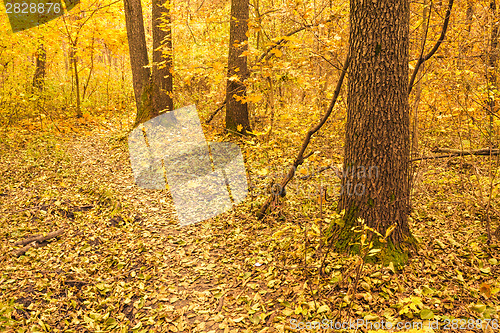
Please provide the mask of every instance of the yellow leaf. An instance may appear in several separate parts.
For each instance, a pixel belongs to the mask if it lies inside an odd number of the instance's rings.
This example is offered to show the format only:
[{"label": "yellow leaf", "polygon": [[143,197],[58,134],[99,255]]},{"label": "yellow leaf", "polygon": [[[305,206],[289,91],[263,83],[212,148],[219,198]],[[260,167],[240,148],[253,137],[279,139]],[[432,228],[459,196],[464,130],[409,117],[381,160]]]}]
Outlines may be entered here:
[{"label": "yellow leaf", "polygon": [[213,68],[218,71],[219,69],[220,71],[223,67],[223,64],[219,62],[215,62],[213,65]]},{"label": "yellow leaf", "polygon": [[242,131],[243,127],[240,123],[238,126],[237,124],[237,131],[240,132]]},{"label": "yellow leaf", "polygon": [[258,174],[262,176],[266,176],[269,172],[269,170],[264,168],[265,169],[258,170],[257,173]]},{"label": "yellow leaf", "polygon": [[262,95],[258,94],[253,94],[248,96],[247,95],[247,100],[251,102],[255,103],[259,102],[262,98]]},{"label": "yellow leaf", "polygon": [[276,48],[272,50],[271,53],[275,54],[275,56],[279,58],[280,57],[283,55],[282,51],[279,49]]},{"label": "yellow leaf", "polygon": [[325,305],[321,305],[317,310],[317,313],[329,312],[331,311],[328,305],[324,304]]}]

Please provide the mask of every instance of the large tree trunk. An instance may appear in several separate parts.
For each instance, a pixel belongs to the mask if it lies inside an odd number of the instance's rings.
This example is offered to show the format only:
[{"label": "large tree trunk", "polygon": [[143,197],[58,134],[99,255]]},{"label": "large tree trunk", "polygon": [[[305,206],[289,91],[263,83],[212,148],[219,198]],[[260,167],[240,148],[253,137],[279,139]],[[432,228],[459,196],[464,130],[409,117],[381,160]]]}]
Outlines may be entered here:
[{"label": "large tree trunk", "polygon": [[248,77],[247,56],[241,54],[248,50],[248,38],[249,0],[232,0],[231,9],[230,32],[228,67],[228,78],[226,90],[226,129],[239,132],[245,134],[250,128],[246,98],[246,86],[244,82]]},{"label": "large tree trunk", "polygon": [[135,124],[137,125],[148,120],[152,117],[151,98],[152,91],[151,86],[150,71],[148,67],[148,57],[146,44],[141,2],[140,0],[124,0],[125,17],[132,74],[134,91],[137,109],[137,112]]},{"label": "large tree trunk", "polygon": [[[396,228],[388,239],[389,245],[382,253],[382,260],[386,262],[392,261],[396,264],[402,264],[407,260],[407,256],[414,243],[408,224],[410,187],[409,182],[409,113],[408,94],[409,0],[382,0],[374,1],[350,0],[350,52],[351,60],[349,68],[348,103],[344,161],[341,199],[338,207],[345,212],[345,223],[336,246],[348,247],[354,236],[351,229],[360,217],[368,225],[383,235],[391,225],[396,224]],[[374,239],[376,246],[378,238]]]},{"label": "large tree trunk", "polygon": [[171,5],[169,0],[164,1],[160,0],[153,0],[152,7],[152,15],[153,55],[152,78],[153,86],[152,111],[155,115],[173,110],[173,103],[172,56],[172,45],[170,9]]}]

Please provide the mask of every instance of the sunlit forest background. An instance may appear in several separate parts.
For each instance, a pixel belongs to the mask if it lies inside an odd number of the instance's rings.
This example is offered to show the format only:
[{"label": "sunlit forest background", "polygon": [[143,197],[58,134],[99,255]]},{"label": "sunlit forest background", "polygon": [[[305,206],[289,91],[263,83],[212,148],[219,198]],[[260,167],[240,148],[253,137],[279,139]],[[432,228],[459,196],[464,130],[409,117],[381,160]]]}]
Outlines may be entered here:
[{"label": "sunlit forest background", "polygon": [[[1,115],[4,126],[15,123],[50,129],[54,127],[50,118],[73,118],[76,114],[75,80],[70,61],[72,41],[76,41],[77,65],[81,88],[82,112],[89,117],[101,117],[110,113],[129,120],[134,112],[132,84],[122,2],[82,1],[80,5],[62,18],[58,18],[44,25],[15,34],[7,33],[10,29],[7,17],[3,15],[0,62],[1,72]],[[268,47],[289,33],[306,26],[303,30],[287,38],[285,47],[264,65],[252,66],[252,76],[249,84],[253,98],[251,117],[257,122],[269,113],[269,78],[273,83],[273,92],[279,105],[276,109],[276,117],[299,118],[303,115],[319,115],[328,103],[342,58],[345,54],[348,36],[348,3],[322,1],[255,1],[251,6],[249,64],[253,64]],[[489,71],[488,54],[490,48],[491,26],[497,20],[492,15],[487,1],[460,1],[455,6],[446,39],[437,56],[425,65],[424,76],[420,81],[418,92],[412,96],[414,110],[418,110],[418,124],[421,140],[427,140],[430,134],[442,133],[438,138],[445,140],[459,139],[464,148],[474,148],[483,144],[489,130],[489,117],[485,111],[488,95],[495,91],[489,87],[487,75]],[[180,106],[195,102],[200,110],[207,113],[223,101],[227,60],[229,16],[228,11],[230,5],[229,1],[183,1],[174,3],[173,20],[175,105]],[[411,32],[411,57],[415,61],[422,49],[423,35],[421,26],[428,24],[420,2],[412,2]],[[47,71],[43,96],[33,96],[32,86],[37,48],[42,42],[47,51]],[[427,52],[439,36],[446,3],[432,3],[432,13],[426,38]],[[147,39],[151,50],[151,3],[143,2]],[[494,117],[492,134],[498,133],[498,118]],[[342,118],[343,103],[338,103],[338,119]]]}]

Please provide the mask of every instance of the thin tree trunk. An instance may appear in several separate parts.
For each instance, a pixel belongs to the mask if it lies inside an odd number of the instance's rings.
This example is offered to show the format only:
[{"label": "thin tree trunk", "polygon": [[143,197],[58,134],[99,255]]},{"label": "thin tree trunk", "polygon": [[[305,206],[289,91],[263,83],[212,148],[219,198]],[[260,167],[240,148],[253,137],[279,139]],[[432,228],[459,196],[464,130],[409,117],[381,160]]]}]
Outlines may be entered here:
[{"label": "thin tree trunk", "polygon": [[[488,73],[487,77],[488,85],[488,108],[487,112],[489,113],[489,133],[488,137],[490,152],[493,148],[493,144],[492,140],[494,135],[493,130],[493,126],[494,116],[497,115],[496,97],[497,89],[497,71],[498,47],[498,35],[499,33],[496,0],[490,0],[490,10],[492,17],[492,23],[490,39],[490,48],[487,71]],[[490,160],[490,164],[489,173],[490,183],[488,201],[483,218],[485,222],[488,240],[488,244],[490,244],[492,239],[490,218],[489,213],[491,205],[493,185],[493,181],[495,177],[492,170],[491,159]]]},{"label": "thin tree trunk", "polygon": [[[91,77],[93,72],[94,66],[94,53],[95,49],[94,48],[95,38],[93,34],[92,38],[91,49],[90,58],[91,62],[88,75],[86,79],[86,81],[83,85],[82,101],[83,100],[85,100],[88,87],[89,87]],[[88,97],[90,98],[90,95],[93,93],[90,93]]]},{"label": "thin tree trunk", "polygon": [[496,112],[496,101],[495,94],[497,87],[497,82],[496,67],[498,55],[498,33],[499,35],[498,24],[496,2],[495,0],[490,0],[490,10],[492,17],[492,23],[490,39],[490,49],[488,61],[488,78],[487,76],[489,91],[488,101],[490,120],[490,128],[493,122],[493,117]]},{"label": "thin tree trunk", "polygon": [[248,77],[247,57],[245,53],[248,49],[248,36],[249,0],[232,0],[231,7],[230,33],[227,82],[226,93],[226,129],[244,134],[250,130],[250,126],[248,112],[248,107],[246,101],[246,88],[245,81]]},{"label": "thin tree trunk", "polygon": [[33,88],[39,91],[37,92],[42,92],[44,88],[45,77],[46,73],[46,51],[42,40],[38,47],[36,54],[36,66],[34,75],[33,80]]},{"label": "thin tree trunk", "polygon": [[[422,79],[424,75],[424,68],[425,64],[422,64],[422,70],[418,73],[417,84],[415,95],[413,121],[411,125],[411,146],[410,153],[412,157],[418,155],[418,149],[419,151],[418,142],[418,109],[420,101],[422,89]],[[424,0],[423,5],[422,13],[423,23],[421,26],[421,37],[422,41],[421,46],[421,54],[424,55],[428,30],[429,16],[431,13],[429,9],[429,0]]]},{"label": "thin tree trunk", "polygon": [[76,46],[77,44],[77,40],[75,40],[73,45],[72,43],[71,48],[71,57],[72,69],[74,74],[76,91],[77,115],[78,119],[79,118],[83,116],[81,109],[80,89],[79,82],[79,77],[77,63],[77,50]]}]

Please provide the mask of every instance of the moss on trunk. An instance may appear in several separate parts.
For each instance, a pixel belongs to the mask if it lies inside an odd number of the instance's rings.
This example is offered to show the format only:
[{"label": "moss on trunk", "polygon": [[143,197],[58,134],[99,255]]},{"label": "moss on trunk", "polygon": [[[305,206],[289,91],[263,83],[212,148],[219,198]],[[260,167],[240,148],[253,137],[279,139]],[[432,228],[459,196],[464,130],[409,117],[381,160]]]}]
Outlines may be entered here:
[{"label": "moss on trunk", "polygon": [[153,84],[151,80],[147,80],[149,81],[145,84],[141,94],[139,106],[138,108],[135,122],[134,127],[151,119],[155,116],[154,111],[152,107],[152,98]]},{"label": "moss on trunk", "polygon": [[[392,262],[395,268],[400,269],[408,262],[410,256],[417,248],[417,241],[411,234],[402,241],[396,244],[390,236],[385,240],[369,230],[365,230],[367,242],[371,239],[372,243],[371,246],[367,245],[363,247],[361,245],[361,239],[363,232],[356,231],[356,227],[363,227],[356,217],[356,209],[352,209],[351,211],[343,216],[340,223],[333,222],[329,229],[330,238],[330,242],[329,246],[335,251],[339,253],[346,253],[359,255],[365,257],[365,262],[378,263],[382,263],[385,267]],[[372,249],[381,249],[375,256],[365,256]]]}]

